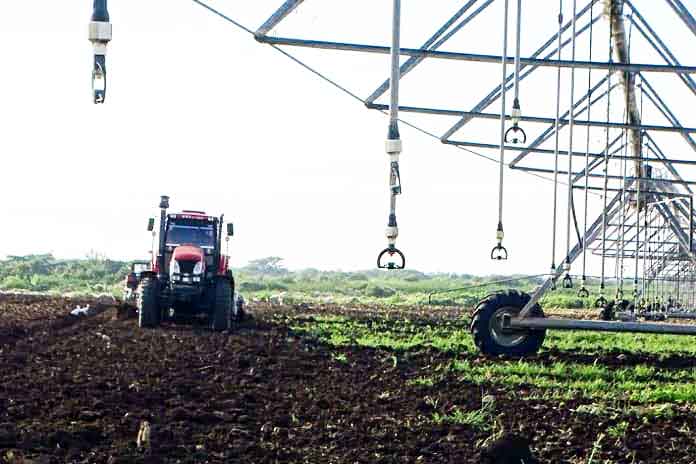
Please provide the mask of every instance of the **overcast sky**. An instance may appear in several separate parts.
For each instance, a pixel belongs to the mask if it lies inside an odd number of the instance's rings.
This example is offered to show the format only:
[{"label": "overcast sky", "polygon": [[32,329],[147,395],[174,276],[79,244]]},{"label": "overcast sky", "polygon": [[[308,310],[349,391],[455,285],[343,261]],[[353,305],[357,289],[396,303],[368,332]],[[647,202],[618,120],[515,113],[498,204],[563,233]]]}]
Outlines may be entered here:
[{"label": "overcast sky", "polygon": [[[40,0],[31,2],[3,2],[0,6],[0,39],[3,61],[0,90],[0,151],[3,161],[0,210],[3,220],[0,255],[52,253],[59,257],[81,257],[93,251],[118,259],[143,259],[150,245],[146,218],[155,215],[160,194],[170,194],[173,209],[204,209],[236,223],[231,252],[235,266],[261,256],[280,255],[290,268],[369,269],[386,243],[384,235],[388,211],[388,158],[383,151],[388,119],[338,91],[288,59],[190,0],[110,0],[109,5],[115,35],[108,54],[109,85],[106,105],[91,104],[91,46],[86,38],[92,0],[61,2]],[[497,219],[497,165],[402,126],[402,196],[398,197],[399,246],[413,269],[483,274],[540,273],[549,270],[552,184],[528,175],[506,171],[504,224],[510,260],[502,263],[489,260]],[[390,0],[334,2],[308,0],[273,33],[285,36],[389,45]],[[500,65],[493,64],[427,61],[403,81],[402,104],[468,109],[500,82]],[[364,98],[388,76],[388,56],[326,51],[287,49]],[[403,47],[417,47],[464,2],[457,1],[405,0]],[[502,0],[496,0],[492,6],[442,49],[500,55]],[[636,0],[683,64],[694,65],[694,37],[663,1]],[[522,55],[529,55],[555,31],[558,2],[538,0],[526,12]],[[548,69],[522,87],[523,112],[553,117],[555,71]],[[209,3],[254,30],[283,2],[279,0],[217,0]],[[685,126],[696,126],[692,93],[676,93],[680,82],[674,76],[656,76]],[[457,134],[457,139],[497,143],[497,121],[478,121]],[[457,118],[403,116],[440,135]],[[596,53],[606,60],[607,20],[601,20],[596,27]],[[653,54],[636,38],[634,62],[662,62]],[[678,136],[664,142],[685,154],[687,147]],[[587,85],[587,71],[578,71],[578,96]],[[578,59],[588,58],[587,36],[578,45]],[[514,49],[514,22],[510,20],[510,55]],[[591,138],[601,144],[603,131],[598,128]],[[666,124],[656,114],[647,123]],[[565,250],[565,228],[558,247]],[[566,18],[570,18],[570,1],[566,1]],[[497,159],[497,151],[481,152]],[[545,128],[537,125],[530,138]],[[500,112],[499,103],[487,111]]]}]

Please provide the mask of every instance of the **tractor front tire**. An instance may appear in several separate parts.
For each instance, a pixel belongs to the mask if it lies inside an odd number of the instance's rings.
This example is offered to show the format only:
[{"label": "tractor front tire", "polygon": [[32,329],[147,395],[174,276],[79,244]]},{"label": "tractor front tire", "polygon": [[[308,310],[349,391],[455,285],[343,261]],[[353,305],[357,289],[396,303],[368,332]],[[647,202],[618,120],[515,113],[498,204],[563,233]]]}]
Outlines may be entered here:
[{"label": "tractor front tire", "polygon": [[[524,329],[506,330],[502,328],[503,315],[517,316],[530,299],[530,295],[514,290],[508,290],[491,294],[479,302],[474,312],[470,329],[476,346],[483,354],[495,356],[499,355],[516,357],[532,355],[540,349],[545,339],[546,329]],[[531,317],[545,317],[540,305],[536,304],[532,307]]]},{"label": "tractor front tire", "polygon": [[232,313],[233,309],[232,307],[233,303],[232,294],[233,294],[231,282],[228,279],[220,278],[216,281],[215,288],[215,294],[211,326],[214,331],[221,331],[228,330],[231,326]]},{"label": "tractor front tire", "polygon": [[150,328],[157,327],[160,322],[159,293],[159,282],[154,278],[144,278],[141,282],[138,289],[137,298],[138,319],[139,327],[144,328]]}]

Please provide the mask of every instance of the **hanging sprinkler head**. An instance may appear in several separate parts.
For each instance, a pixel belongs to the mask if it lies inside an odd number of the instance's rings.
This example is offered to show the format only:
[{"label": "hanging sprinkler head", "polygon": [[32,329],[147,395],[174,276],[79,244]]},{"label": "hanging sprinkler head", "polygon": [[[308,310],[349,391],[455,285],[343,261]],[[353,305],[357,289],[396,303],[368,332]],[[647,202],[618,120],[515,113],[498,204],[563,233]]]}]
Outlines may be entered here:
[{"label": "hanging sprinkler head", "polygon": [[505,143],[509,143],[516,144],[520,143],[525,144],[527,139],[526,133],[519,125],[521,118],[521,109],[519,99],[515,98],[513,103],[513,107],[511,116],[512,126],[506,130],[504,139]]},{"label": "hanging sprinkler head", "polygon": [[496,232],[496,237],[497,245],[492,249],[491,254],[491,259],[496,260],[508,260],[508,253],[505,247],[502,246],[502,241],[504,237],[504,233],[503,228],[502,221],[499,221]]},{"label": "hanging sprinkler head", "polygon": [[402,193],[399,165],[399,158],[402,151],[402,146],[398,126],[398,106],[400,71],[399,65],[400,45],[400,34],[401,0],[393,0],[392,41],[390,71],[390,86],[391,90],[389,115],[390,119],[387,139],[385,145],[385,150],[390,159],[390,177],[389,181],[390,191],[390,211],[387,228],[385,234],[389,245],[379,253],[377,260],[377,267],[381,269],[405,269],[405,258],[403,253],[396,248],[396,240],[398,236],[398,228],[396,214],[396,197]]},{"label": "hanging sprinkler head", "polygon": [[581,287],[578,292],[578,297],[583,298],[588,298],[589,296],[589,292],[586,287],[586,277],[584,274],[582,277],[582,282]]},{"label": "hanging sprinkler head", "polygon": [[94,0],[92,17],[89,26],[89,39],[93,46],[94,61],[92,75],[92,83],[94,103],[99,104],[104,103],[106,94],[106,58],[107,46],[112,38],[112,28],[107,7],[107,0]]}]

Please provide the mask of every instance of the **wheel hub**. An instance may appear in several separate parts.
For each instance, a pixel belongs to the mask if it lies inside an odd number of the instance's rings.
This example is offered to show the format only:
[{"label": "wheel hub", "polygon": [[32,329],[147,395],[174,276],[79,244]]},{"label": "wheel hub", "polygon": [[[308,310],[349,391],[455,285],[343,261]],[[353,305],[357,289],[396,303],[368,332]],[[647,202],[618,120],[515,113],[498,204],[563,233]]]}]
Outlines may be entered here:
[{"label": "wheel hub", "polygon": [[503,328],[503,318],[507,315],[514,317],[519,313],[519,308],[509,307],[503,307],[495,311],[495,312],[489,323],[489,329],[492,337],[499,345],[507,347],[514,347],[524,342],[527,337],[526,331],[506,329]]}]

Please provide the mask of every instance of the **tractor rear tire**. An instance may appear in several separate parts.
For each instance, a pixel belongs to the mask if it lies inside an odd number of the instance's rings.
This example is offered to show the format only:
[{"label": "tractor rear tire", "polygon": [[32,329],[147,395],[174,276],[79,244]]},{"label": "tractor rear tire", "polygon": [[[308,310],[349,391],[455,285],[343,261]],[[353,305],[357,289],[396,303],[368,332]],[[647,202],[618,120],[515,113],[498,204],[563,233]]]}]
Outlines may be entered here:
[{"label": "tractor rear tire", "polygon": [[[531,298],[528,294],[514,290],[508,290],[491,294],[479,302],[474,312],[470,328],[475,344],[483,354],[496,356],[500,355],[517,357],[535,354],[541,347],[545,339],[546,329],[525,329],[510,331],[502,329],[502,320],[504,315],[516,316]],[[531,317],[545,317],[540,305],[536,304],[532,307]]]},{"label": "tractor rear tire", "polygon": [[240,295],[236,295],[233,302],[233,321],[238,322],[243,322],[247,315],[245,307],[245,302],[244,298]]},{"label": "tractor rear tire", "polygon": [[215,288],[215,294],[213,311],[211,324],[211,328],[215,331],[222,331],[230,329],[232,321],[233,301],[232,294],[233,294],[231,282],[227,279],[221,278],[216,281]]},{"label": "tractor rear tire", "polygon": [[149,277],[142,280],[139,286],[137,296],[138,322],[140,328],[151,328],[159,326],[160,322],[159,293],[159,282],[154,278]]}]

